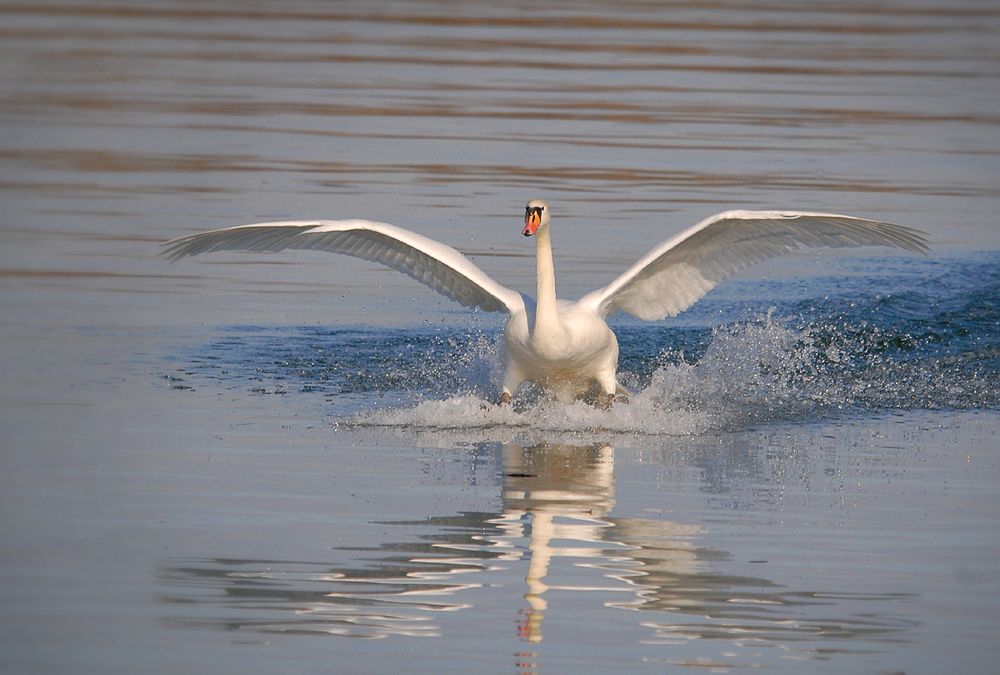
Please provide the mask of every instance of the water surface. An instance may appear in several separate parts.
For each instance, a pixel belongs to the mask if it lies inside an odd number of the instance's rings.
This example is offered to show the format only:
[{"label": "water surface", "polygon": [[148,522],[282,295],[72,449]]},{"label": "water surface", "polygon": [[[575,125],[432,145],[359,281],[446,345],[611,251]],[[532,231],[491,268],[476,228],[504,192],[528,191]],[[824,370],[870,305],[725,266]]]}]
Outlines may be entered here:
[{"label": "water surface", "polygon": [[[999,320],[1000,12],[986,3],[895,0],[878,4],[711,1],[682,3],[168,2],[0,2],[0,343],[2,370],[0,665],[9,672],[604,672],[612,671],[991,672],[1000,598],[1000,463],[997,456]],[[535,261],[518,228],[522,204],[537,196],[552,203],[560,296],[575,297],[606,283],[653,245],[706,216],[728,208],[796,208],[862,214],[924,229],[934,248],[927,259],[872,251],[799,255],[745,272],[675,320],[651,324],[616,317],[631,404],[608,411],[554,404],[529,389],[509,412],[482,405],[495,391],[500,318],[456,308],[405,277],[359,261],[315,253],[213,255],[169,265],[158,257],[160,241],[202,229],[284,218],[364,216],[404,226],[455,245],[500,282],[530,292]]]}]

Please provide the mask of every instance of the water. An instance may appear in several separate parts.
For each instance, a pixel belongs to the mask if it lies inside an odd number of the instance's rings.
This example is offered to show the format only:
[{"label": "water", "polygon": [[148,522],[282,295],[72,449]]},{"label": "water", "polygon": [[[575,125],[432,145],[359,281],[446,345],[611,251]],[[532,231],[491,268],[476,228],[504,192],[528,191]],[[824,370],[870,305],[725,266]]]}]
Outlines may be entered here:
[{"label": "water", "polygon": [[[4,472],[0,481],[0,668],[10,672],[605,672],[609,671],[992,672],[1000,591],[999,416],[1000,297],[998,11],[984,3],[895,0],[872,8],[843,1],[807,8],[798,3],[271,3],[0,3],[0,317]],[[873,252],[803,255],[767,263],[723,284],[681,317],[653,324],[615,317],[630,404],[605,411],[553,402],[528,388],[509,411],[483,405],[496,392],[501,319],[456,308],[405,277],[359,261],[303,251],[271,256],[217,254],[169,265],[158,257],[159,241],[198,230],[269,219],[366,216],[406,226],[456,246],[503,284],[530,291],[534,255],[519,233],[519,212],[532,196],[552,203],[559,294],[570,299],[606,283],[651,246],[711,213],[730,208],[803,208],[865,215],[922,228],[934,246],[929,258]]]},{"label": "water", "polygon": [[840,261],[830,267],[871,266],[880,270],[845,283],[843,275],[817,279],[826,296],[793,300],[802,280],[785,279],[769,284],[769,297],[788,298],[783,304],[730,303],[726,291],[717,292],[689,314],[683,327],[622,321],[616,327],[623,356],[620,379],[631,392],[629,405],[598,411],[583,402],[568,406],[548,399],[542,391],[527,388],[511,411],[483,405],[499,391],[500,327],[396,329],[238,326],[220,329],[221,336],[179,357],[180,367],[166,375],[178,389],[207,387],[274,395],[297,394],[319,406],[316,412],[349,426],[395,426],[440,429],[472,429],[495,426],[543,428],[551,431],[594,430],[670,435],[736,431],[760,424],[813,422],[900,410],[995,409],[999,403],[1000,257],[991,253],[922,261],[901,258]]}]

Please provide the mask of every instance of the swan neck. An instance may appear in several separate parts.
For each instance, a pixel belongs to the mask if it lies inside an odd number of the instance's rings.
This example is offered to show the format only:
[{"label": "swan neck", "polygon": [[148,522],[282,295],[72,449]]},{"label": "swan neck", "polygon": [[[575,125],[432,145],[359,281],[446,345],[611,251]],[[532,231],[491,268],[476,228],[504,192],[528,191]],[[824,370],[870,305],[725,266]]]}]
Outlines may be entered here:
[{"label": "swan neck", "polygon": [[559,329],[556,298],[555,276],[549,227],[538,229],[536,236],[536,284],[536,316],[535,327],[536,331],[550,331]]}]

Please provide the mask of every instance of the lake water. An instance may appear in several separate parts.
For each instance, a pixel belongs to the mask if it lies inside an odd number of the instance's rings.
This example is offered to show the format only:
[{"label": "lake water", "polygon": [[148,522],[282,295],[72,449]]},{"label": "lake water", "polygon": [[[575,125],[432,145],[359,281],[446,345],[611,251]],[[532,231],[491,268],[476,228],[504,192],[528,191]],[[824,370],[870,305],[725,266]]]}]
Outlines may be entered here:
[{"label": "lake water", "polygon": [[[690,2],[68,2],[0,3],[0,322],[2,458],[0,477],[0,669],[10,673],[371,672],[993,672],[1000,621],[1000,476],[1000,7],[974,1]],[[158,256],[163,239],[265,219],[365,217],[399,224],[458,247],[501,283],[532,291],[534,248],[519,233],[524,202],[536,196],[551,202],[560,296],[573,298],[605,283],[658,242],[716,211],[738,207],[838,211],[906,224],[927,231],[934,251],[926,258],[875,250],[797,255],[759,266],[723,284],[681,317],[654,324],[616,317],[631,402],[608,411],[551,403],[527,392],[511,411],[482,406],[495,393],[500,317],[466,312],[403,276],[361,261],[319,253],[213,254],[170,265]]]}]

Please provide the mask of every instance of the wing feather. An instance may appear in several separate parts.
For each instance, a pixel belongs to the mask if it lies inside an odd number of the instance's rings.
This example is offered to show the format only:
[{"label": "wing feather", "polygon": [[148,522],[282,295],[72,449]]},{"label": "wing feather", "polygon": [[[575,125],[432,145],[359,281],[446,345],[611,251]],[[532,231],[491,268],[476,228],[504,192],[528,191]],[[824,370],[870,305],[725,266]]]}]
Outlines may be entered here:
[{"label": "wing feather", "polygon": [[646,320],[656,320],[676,315],[688,308],[724,279],[759,262],[804,248],[874,246],[890,246],[925,255],[929,249],[923,234],[911,228],[884,222],[834,214],[785,211],[728,211],[710,217],[659,245],[611,283],[584,296],[579,302],[602,317],[620,310]]},{"label": "wing feather", "polygon": [[379,263],[406,274],[449,298],[469,307],[490,311],[515,312],[524,308],[523,300],[520,294],[496,282],[456,249],[413,232],[393,225],[363,220],[327,221],[317,220],[260,223],[198,233],[165,242],[162,254],[171,261],[212,251],[237,250],[275,252],[287,249],[320,250],[348,255]]}]

